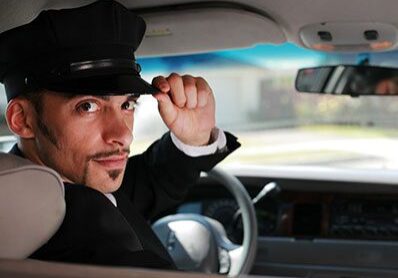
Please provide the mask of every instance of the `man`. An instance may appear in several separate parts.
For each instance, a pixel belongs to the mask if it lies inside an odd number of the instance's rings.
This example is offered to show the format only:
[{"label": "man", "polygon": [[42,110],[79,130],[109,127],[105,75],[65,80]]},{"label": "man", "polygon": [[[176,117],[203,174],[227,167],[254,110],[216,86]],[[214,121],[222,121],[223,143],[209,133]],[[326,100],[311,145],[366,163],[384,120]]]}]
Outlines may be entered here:
[{"label": "man", "polygon": [[392,77],[390,78],[384,78],[377,82],[377,83],[375,86],[375,93],[379,95],[397,95],[398,93],[398,78],[396,77]]},{"label": "man", "polygon": [[[145,22],[115,1],[100,1],[84,7],[66,10],[43,12],[31,23],[0,34],[0,81],[4,83],[9,103],[6,112],[7,122],[11,131],[17,135],[18,142],[11,152],[35,162],[52,168],[60,174],[65,183],[66,215],[61,227],[48,243],[34,253],[30,258],[80,263],[167,268],[175,268],[171,259],[148,225],[148,220],[181,201],[187,192],[189,186],[195,183],[201,171],[210,169],[240,145],[236,138],[215,128],[215,105],[213,93],[204,78],[173,74],[167,77],[155,77],[153,87],[140,78],[139,67],[135,62],[134,53],[141,41],[145,31]],[[128,159],[129,148],[132,138],[135,103],[140,94],[151,93],[157,99],[161,117],[171,132],[166,134],[143,154]]]}]

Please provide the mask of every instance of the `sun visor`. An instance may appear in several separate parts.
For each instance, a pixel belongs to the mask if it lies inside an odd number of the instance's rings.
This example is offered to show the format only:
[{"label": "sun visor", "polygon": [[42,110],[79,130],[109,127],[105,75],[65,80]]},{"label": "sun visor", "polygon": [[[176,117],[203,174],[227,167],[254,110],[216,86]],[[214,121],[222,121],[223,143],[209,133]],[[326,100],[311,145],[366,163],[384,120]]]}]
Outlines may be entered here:
[{"label": "sun visor", "polygon": [[200,8],[190,10],[160,11],[155,13],[141,14],[147,24],[147,28],[144,39],[140,47],[136,53],[137,56],[151,56],[168,54],[186,54],[211,51],[223,49],[240,48],[249,47],[258,43],[268,43],[279,44],[286,41],[285,36],[281,28],[272,20],[268,17],[264,15],[249,11],[232,8]]},{"label": "sun visor", "polygon": [[378,51],[385,51],[397,48],[398,44],[398,28],[391,24],[376,22],[323,22],[325,23],[312,24],[304,26],[299,32],[301,41],[305,47],[317,50],[325,51],[348,52],[354,52],[363,51],[367,52]]}]

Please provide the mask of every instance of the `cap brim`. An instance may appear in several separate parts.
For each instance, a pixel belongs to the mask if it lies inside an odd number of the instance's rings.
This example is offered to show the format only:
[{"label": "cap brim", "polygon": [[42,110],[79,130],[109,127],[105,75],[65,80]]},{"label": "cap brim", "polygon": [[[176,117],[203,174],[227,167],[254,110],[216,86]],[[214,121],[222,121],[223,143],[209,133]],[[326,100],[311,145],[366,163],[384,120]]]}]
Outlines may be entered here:
[{"label": "cap brim", "polygon": [[45,88],[50,90],[68,93],[79,94],[106,95],[118,95],[131,94],[135,95],[152,94],[159,92],[159,90],[138,76],[130,74],[115,74],[111,75],[96,76],[80,78],[69,78],[58,81],[47,82],[44,85]]}]

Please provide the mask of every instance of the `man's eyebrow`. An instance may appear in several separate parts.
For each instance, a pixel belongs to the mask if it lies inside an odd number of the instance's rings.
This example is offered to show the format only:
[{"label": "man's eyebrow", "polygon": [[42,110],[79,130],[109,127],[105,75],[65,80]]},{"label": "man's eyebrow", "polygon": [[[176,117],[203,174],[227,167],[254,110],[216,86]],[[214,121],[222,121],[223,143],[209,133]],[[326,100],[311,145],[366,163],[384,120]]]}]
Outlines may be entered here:
[{"label": "man's eyebrow", "polygon": [[[101,99],[105,101],[109,101],[111,96],[109,95],[88,95],[72,94],[68,94],[62,93],[61,95],[65,98],[69,100],[75,99],[77,98],[86,97],[88,96]],[[138,95],[126,95],[128,101],[134,100],[132,101],[137,101],[140,96]]]},{"label": "man's eyebrow", "polygon": [[109,101],[110,100],[110,96],[106,95],[95,95],[92,97],[103,99],[101,100]]},{"label": "man's eyebrow", "polygon": [[139,99],[140,95],[129,95],[127,99],[129,101],[137,101]]}]

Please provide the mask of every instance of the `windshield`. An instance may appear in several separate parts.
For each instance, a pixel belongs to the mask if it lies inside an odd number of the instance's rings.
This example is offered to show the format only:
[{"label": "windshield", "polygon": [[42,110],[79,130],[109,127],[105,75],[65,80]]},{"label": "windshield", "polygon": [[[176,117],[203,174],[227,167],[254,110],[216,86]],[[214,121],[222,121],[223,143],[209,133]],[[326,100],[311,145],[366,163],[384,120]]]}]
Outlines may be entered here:
[{"label": "windshield", "polygon": [[[225,165],[296,165],[375,169],[398,169],[398,133],[396,119],[398,111],[398,97],[390,96],[358,97],[297,93],[293,87],[298,68],[323,65],[356,64],[367,59],[370,64],[395,67],[398,56],[398,52],[371,54],[330,54],[307,50],[287,43],[278,46],[262,45],[247,49],[223,51],[193,55],[138,59],[143,71],[142,77],[149,81],[156,75],[168,75],[172,72],[201,76],[208,80],[214,92],[217,106],[216,117],[218,127],[233,132],[238,138],[243,146],[221,163]],[[150,96],[141,96],[135,116],[134,139],[131,149],[133,153],[140,153],[165,132],[166,128],[158,115],[156,101]],[[4,93],[2,96],[0,107],[4,112],[5,106]],[[3,119],[2,135],[7,134]]]}]

